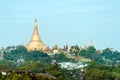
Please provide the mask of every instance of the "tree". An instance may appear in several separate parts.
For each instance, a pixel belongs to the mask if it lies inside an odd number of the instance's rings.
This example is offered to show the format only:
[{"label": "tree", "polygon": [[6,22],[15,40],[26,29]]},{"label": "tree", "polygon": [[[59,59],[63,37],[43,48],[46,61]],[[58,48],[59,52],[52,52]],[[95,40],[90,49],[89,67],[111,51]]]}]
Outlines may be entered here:
[{"label": "tree", "polygon": [[86,70],[84,77],[85,78],[87,79],[85,80],[113,80],[113,77],[110,71],[109,72],[110,67],[97,65],[96,63],[93,63],[87,67]]},{"label": "tree", "polygon": [[87,51],[84,49],[83,48],[80,52],[81,57],[82,56],[85,56],[86,58],[87,54]]},{"label": "tree", "polygon": [[96,50],[94,46],[90,46],[87,48],[87,52],[93,54],[97,51]]},{"label": "tree", "polygon": [[67,58],[64,53],[58,53],[60,54],[56,54],[52,56],[52,59],[58,61],[56,62],[61,62],[66,61],[66,62],[71,60],[72,59]]},{"label": "tree", "polygon": [[60,76],[55,80],[64,80],[66,79],[62,76]]},{"label": "tree", "polygon": [[96,51],[96,50],[94,46],[90,46],[87,48],[87,52],[90,58],[94,61],[94,55]]},{"label": "tree", "polygon": [[23,77],[21,75],[17,74],[14,72],[11,74],[6,76],[6,78],[5,76],[3,80],[23,80]]}]

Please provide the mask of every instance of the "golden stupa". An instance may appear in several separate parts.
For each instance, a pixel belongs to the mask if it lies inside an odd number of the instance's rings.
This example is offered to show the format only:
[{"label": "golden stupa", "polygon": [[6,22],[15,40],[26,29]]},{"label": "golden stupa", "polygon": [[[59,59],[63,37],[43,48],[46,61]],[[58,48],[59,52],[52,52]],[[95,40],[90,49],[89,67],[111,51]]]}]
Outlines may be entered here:
[{"label": "golden stupa", "polygon": [[34,27],[34,31],[31,39],[27,45],[27,49],[30,51],[31,50],[40,50],[45,51],[43,50],[47,49],[47,46],[42,42],[38,32],[37,21],[35,18]]}]

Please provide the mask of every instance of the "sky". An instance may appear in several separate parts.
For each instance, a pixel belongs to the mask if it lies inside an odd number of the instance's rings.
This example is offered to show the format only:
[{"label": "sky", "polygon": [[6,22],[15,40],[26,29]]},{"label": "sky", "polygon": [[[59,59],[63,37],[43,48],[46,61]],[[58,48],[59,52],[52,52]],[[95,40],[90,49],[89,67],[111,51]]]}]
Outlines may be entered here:
[{"label": "sky", "polygon": [[93,41],[94,46],[98,49],[113,48],[116,50],[120,50],[120,0],[0,0],[0,47],[14,46],[19,45],[25,45],[30,41],[33,31],[34,25],[34,21],[35,17],[37,18],[37,22],[40,36],[43,42],[47,45],[51,47],[55,46],[53,45],[57,45],[60,47],[62,47],[67,44],[70,46],[78,44],[79,46],[84,47],[86,44],[88,47],[91,38]]}]

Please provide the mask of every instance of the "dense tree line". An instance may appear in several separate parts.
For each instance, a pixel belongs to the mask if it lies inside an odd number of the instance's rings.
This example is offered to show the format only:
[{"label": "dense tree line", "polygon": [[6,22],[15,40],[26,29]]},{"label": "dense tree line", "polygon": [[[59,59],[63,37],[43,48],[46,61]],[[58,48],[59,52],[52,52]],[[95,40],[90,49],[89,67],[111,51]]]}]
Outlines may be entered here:
[{"label": "dense tree line", "polygon": [[[12,47],[7,47],[7,48],[4,52],[4,60],[2,61],[0,61],[0,69],[10,69],[14,71],[15,70],[21,70],[28,71],[28,70],[32,71],[36,73],[44,73],[49,74],[57,78],[55,79],[58,80],[120,80],[120,73],[119,75],[120,69],[119,61],[120,57],[120,52],[116,51],[113,51],[109,48],[107,48],[101,51],[95,50],[97,49],[93,46],[90,46],[86,48],[88,49],[79,48],[77,44],[76,46],[72,46],[70,50],[70,54],[74,56],[78,56],[78,54],[83,57],[88,58],[92,60],[92,63],[84,69],[85,71],[81,76],[81,69],[76,69],[72,70],[62,69],[60,67],[57,63],[51,64],[52,60],[56,60],[57,62],[70,61],[72,60],[68,58],[67,58],[64,53],[56,54],[52,56],[49,56],[48,54],[41,51],[36,51],[38,50],[33,51],[29,51],[23,46]],[[0,79],[5,80],[35,80],[28,75],[19,75],[13,72],[9,75],[4,76],[0,74]],[[36,80],[53,80],[47,76],[45,76],[39,77],[38,75],[34,75],[36,76]],[[17,63],[17,59],[18,61],[19,59],[23,59],[26,61],[23,63]]]},{"label": "dense tree line", "polygon": [[56,54],[52,56],[51,57],[52,60],[56,60],[58,62],[68,62],[74,59],[67,58],[65,54],[63,53],[58,53],[60,54]]},{"label": "dense tree line", "polygon": [[13,72],[8,73],[10,74],[4,75],[0,74],[0,79],[3,80],[66,80],[64,78],[60,76],[61,77],[56,78],[50,75],[42,74],[44,75],[36,74],[30,75],[32,74],[30,74],[26,71],[24,75],[23,76],[23,72],[21,75],[19,71],[19,73],[17,72],[11,71]]},{"label": "dense tree line", "polygon": [[120,76],[119,72],[120,70],[120,65],[117,67],[112,66],[100,65],[97,64],[93,62],[88,66],[86,67],[86,71],[83,77],[84,80],[120,80]]},{"label": "dense tree line", "polygon": [[4,53],[4,59],[6,60],[17,61],[17,59],[23,58],[21,59],[28,60],[37,61],[49,63],[51,62],[51,59],[49,55],[48,54],[41,51],[36,51],[38,50],[33,51],[29,51],[25,48],[27,47],[21,46],[17,46],[15,49],[11,50],[9,50],[10,47],[6,49],[6,51]]},{"label": "dense tree line", "polygon": [[33,61],[37,61],[42,62],[50,63],[53,61],[51,60],[56,60],[58,62],[69,61],[72,59],[67,58],[64,53],[61,53],[49,56],[48,53],[43,52],[38,50],[29,51],[25,48],[27,47],[21,46],[17,46],[16,48],[11,50],[11,48],[15,48],[13,47],[7,47],[7,48],[4,53],[4,58],[5,60],[18,61],[16,60],[21,58],[27,61],[29,60]]},{"label": "dense tree line", "polygon": [[103,50],[97,50],[94,46],[90,46],[85,49],[84,48],[80,49],[76,44],[76,46],[72,46],[70,50],[70,53],[73,55],[78,56],[78,54],[83,57],[88,58],[97,63],[103,65],[107,65],[114,66],[120,63],[120,52],[111,50],[110,48],[107,48]]},{"label": "dense tree line", "polygon": [[[56,64],[58,63],[52,64],[51,65],[52,60],[56,60],[58,62],[68,61],[72,60],[68,58],[62,53],[57,54],[50,56],[48,54],[41,51],[33,50],[35,51],[29,51],[23,46],[19,46],[15,47],[7,47],[7,48],[4,52],[4,60],[2,61],[0,61],[1,66],[0,67],[1,70],[5,69],[9,70],[7,69],[16,70],[24,70],[29,71],[29,70],[34,72],[37,73],[46,73],[51,75],[57,78],[55,79],[58,80],[72,80],[74,79],[72,75],[71,77],[71,73],[73,73],[74,75],[74,73],[78,75],[77,70],[76,72],[74,71],[70,71],[65,69],[61,69],[60,66],[61,65]],[[26,77],[22,75],[19,75],[14,73],[14,74],[13,76],[13,72],[11,75],[8,75],[3,78],[3,80],[6,80],[10,78],[10,80],[15,80],[13,79],[18,80],[16,79],[24,80],[23,78],[30,80],[31,80],[28,75]],[[18,61],[19,59],[23,59],[25,60],[24,63],[17,63],[17,59]],[[51,79],[37,79],[40,80],[53,80]],[[77,79],[79,80],[79,78]],[[19,78],[16,78],[17,77]]]},{"label": "dense tree line", "polygon": [[[6,61],[7,62],[1,61],[0,62],[1,63],[2,63],[0,67],[0,70],[12,70],[14,72],[15,70],[26,71],[34,71],[32,72],[36,73],[36,75],[38,79],[30,79],[32,78],[28,75],[19,75],[15,73],[14,73],[4,76],[2,74],[0,79],[5,80],[10,80],[8,79],[13,80],[25,80],[25,79],[27,80],[27,79],[30,80],[53,80],[51,79],[42,79],[38,77],[40,76],[37,76],[37,74],[42,73],[48,74],[55,77],[56,79],[57,80],[78,80],[80,79],[79,74],[80,69],[72,70],[62,69],[57,63],[53,64],[50,64],[38,62],[32,61],[33,62],[29,61],[25,62],[25,63],[18,66],[19,65],[15,65],[17,64],[12,62]],[[45,77],[43,76],[42,76],[43,78]],[[48,78],[47,75],[46,77]],[[24,79],[22,78],[26,78]],[[11,64],[8,64],[9,63]]]}]

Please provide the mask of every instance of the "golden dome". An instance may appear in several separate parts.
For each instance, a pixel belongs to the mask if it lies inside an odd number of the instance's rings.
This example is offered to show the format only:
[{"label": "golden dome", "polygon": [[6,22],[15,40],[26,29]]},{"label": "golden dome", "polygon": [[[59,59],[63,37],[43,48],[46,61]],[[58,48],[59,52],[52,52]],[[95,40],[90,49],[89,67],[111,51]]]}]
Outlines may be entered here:
[{"label": "golden dome", "polygon": [[41,40],[40,36],[39,36],[37,24],[37,20],[35,18],[34,27],[34,31],[31,39],[27,46],[27,49],[30,50],[45,50],[47,47]]}]

